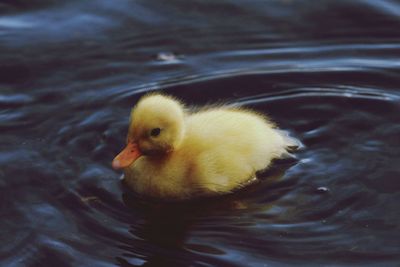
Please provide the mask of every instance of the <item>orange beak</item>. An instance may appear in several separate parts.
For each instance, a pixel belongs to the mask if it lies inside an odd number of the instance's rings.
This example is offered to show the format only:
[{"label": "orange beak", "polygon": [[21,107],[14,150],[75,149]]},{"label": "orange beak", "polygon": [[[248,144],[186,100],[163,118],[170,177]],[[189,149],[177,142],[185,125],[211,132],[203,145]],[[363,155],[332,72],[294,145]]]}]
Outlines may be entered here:
[{"label": "orange beak", "polygon": [[120,169],[128,167],[130,165],[138,158],[142,155],[137,144],[137,143],[130,141],[124,149],[113,159],[112,163],[112,167],[117,170]]}]

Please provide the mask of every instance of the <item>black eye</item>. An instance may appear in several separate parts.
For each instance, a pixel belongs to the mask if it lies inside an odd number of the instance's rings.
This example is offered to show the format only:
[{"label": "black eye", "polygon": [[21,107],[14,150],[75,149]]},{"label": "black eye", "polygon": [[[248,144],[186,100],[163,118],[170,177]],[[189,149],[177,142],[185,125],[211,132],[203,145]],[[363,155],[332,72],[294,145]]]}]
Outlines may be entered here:
[{"label": "black eye", "polygon": [[160,134],[161,130],[160,128],[153,128],[150,133],[151,136],[154,137],[158,136]]}]

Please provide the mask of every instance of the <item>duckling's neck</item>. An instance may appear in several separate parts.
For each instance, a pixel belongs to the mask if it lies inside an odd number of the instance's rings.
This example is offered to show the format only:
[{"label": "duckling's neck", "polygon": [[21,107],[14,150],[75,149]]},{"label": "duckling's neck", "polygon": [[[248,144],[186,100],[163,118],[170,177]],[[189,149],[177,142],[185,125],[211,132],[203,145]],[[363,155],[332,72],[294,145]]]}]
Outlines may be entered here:
[{"label": "duckling's neck", "polygon": [[181,123],[175,139],[172,146],[170,151],[166,152],[168,153],[170,153],[172,152],[180,149],[186,138],[186,116],[185,116],[182,123]]},{"label": "duckling's neck", "polygon": [[145,156],[148,161],[153,163],[156,164],[160,164],[166,161],[170,158],[171,154],[172,153],[160,153],[162,154],[153,155],[149,155]]}]

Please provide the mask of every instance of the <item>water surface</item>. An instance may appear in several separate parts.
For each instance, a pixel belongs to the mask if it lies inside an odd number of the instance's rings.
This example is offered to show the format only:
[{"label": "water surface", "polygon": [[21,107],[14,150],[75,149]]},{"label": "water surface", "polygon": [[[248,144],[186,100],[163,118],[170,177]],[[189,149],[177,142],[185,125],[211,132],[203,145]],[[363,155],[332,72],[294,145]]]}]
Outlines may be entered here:
[{"label": "water surface", "polygon": [[[56,1],[37,0],[33,1],[3,1],[0,5],[0,209],[2,219],[0,223],[0,265],[5,266],[398,266],[400,262],[400,184],[399,180],[400,92],[400,4],[396,1],[289,1],[127,1]],[[154,89],[170,93],[193,105],[222,102],[250,107],[267,114],[282,128],[303,142],[304,148],[296,153],[296,161],[277,162],[272,169],[261,175],[261,183],[230,196],[198,202],[169,204],[142,199],[123,187],[119,180],[120,174],[112,170],[110,162],[123,146],[130,109],[141,95]]]}]

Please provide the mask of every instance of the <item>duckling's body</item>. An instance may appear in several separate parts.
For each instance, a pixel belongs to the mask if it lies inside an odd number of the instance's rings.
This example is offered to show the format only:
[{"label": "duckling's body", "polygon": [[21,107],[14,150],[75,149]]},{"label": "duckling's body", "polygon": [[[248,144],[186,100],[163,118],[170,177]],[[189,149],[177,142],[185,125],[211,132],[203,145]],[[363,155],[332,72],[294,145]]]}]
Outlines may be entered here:
[{"label": "duckling's body", "polygon": [[[141,142],[144,150],[148,149],[144,156],[138,157],[135,161],[124,168],[126,183],[135,191],[142,194],[160,198],[185,199],[201,195],[213,195],[231,192],[247,183],[255,177],[255,173],[268,167],[272,160],[279,157],[285,153],[288,146],[293,145],[293,141],[282,135],[266,117],[246,109],[222,107],[208,109],[195,113],[185,112],[182,104],[172,98],[160,95],[153,95],[143,98],[132,112],[132,122],[128,136],[128,144],[130,135],[141,151]],[[169,113],[173,113],[168,106],[175,103],[182,110],[182,114],[159,120],[151,116],[162,117]],[[176,138],[169,138],[169,126],[173,128],[175,119],[183,121],[178,123],[182,129],[177,131]],[[142,120],[136,115],[149,116],[142,124],[147,124],[149,119],[157,121],[149,127],[140,125]],[[147,134],[157,128],[161,129],[159,135],[155,137]],[[148,109],[152,110],[160,108],[160,112],[153,114],[142,113]],[[154,143],[153,151],[147,142]],[[119,167],[118,155],[114,161],[118,161],[115,167]],[[139,138],[151,139],[146,141],[138,141]],[[165,140],[161,139],[164,133]],[[165,111],[161,108],[164,104]],[[144,133],[137,134],[140,130]],[[170,144],[166,145],[168,139]]]}]

